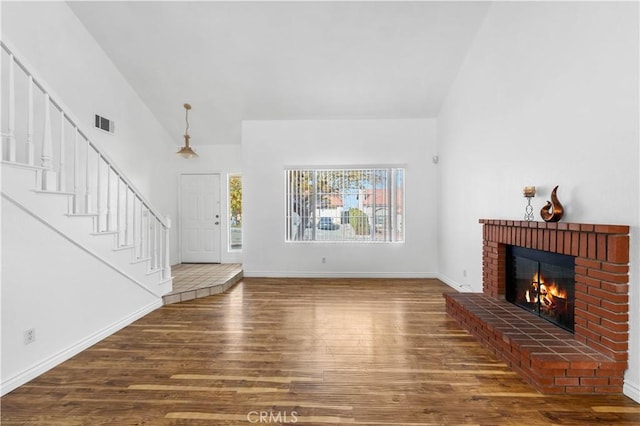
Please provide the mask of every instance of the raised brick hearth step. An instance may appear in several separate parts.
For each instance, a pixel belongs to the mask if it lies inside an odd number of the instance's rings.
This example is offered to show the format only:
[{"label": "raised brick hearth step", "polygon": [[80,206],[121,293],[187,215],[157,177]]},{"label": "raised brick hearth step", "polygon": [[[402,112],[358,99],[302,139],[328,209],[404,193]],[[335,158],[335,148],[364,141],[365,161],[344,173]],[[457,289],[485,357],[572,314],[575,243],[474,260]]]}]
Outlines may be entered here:
[{"label": "raised brick hearth step", "polygon": [[447,313],[480,340],[524,379],[540,392],[547,393],[582,393],[597,394],[622,392],[623,376],[627,361],[615,360],[587,345],[575,340],[574,335],[506,301],[475,293],[445,293]]}]

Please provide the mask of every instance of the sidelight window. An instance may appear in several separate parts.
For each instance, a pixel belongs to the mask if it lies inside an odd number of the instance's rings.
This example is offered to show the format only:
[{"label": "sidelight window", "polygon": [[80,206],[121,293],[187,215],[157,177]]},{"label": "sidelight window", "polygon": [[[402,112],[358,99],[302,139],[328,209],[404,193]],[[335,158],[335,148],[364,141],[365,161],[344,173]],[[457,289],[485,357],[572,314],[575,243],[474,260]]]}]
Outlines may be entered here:
[{"label": "sidelight window", "polygon": [[229,208],[229,238],[228,238],[230,250],[238,250],[242,249],[242,180],[241,175],[229,175],[228,186],[228,190],[229,198],[228,202]]}]

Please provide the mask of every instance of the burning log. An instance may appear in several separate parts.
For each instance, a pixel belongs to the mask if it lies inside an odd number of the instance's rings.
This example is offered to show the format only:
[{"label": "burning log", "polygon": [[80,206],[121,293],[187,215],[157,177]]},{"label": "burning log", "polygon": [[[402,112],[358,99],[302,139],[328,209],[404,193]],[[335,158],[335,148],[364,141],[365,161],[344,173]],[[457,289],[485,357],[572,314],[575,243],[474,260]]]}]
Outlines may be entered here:
[{"label": "burning log", "polygon": [[566,291],[562,289],[554,282],[549,284],[545,283],[544,278],[536,273],[533,278],[530,288],[525,291],[525,300],[529,303],[537,307],[540,312],[553,318],[557,318],[565,314],[568,308],[567,297]]}]

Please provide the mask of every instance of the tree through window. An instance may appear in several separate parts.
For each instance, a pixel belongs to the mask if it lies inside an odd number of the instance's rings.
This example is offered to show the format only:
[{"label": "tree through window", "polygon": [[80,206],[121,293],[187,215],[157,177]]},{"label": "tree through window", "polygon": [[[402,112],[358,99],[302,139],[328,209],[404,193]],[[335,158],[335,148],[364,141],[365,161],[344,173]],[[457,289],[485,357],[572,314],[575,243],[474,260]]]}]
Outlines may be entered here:
[{"label": "tree through window", "polygon": [[228,190],[229,196],[229,250],[238,250],[242,249],[242,179],[240,175],[229,175],[229,186]]}]

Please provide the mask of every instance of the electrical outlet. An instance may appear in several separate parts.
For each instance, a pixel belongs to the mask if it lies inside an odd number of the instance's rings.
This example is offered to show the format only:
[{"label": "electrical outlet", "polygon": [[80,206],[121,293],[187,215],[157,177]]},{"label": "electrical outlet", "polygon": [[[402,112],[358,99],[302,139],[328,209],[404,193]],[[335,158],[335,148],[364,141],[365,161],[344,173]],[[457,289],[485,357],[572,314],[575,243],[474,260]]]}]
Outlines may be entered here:
[{"label": "electrical outlet", "polygon": [[465,268],[463,271],[463,277],[467,277],[467,271]]},{"label": "electrical outlet", "polygon": [[25,330],[24,333],[24,344],[27,345],[34,342],[36,338],[35,332],[35,328],[30,328],[32,329]]},{"label": "electrical outlet", "polygon": [[322,257],[321,261],[323,264],[326,263],[326,257]]}]

